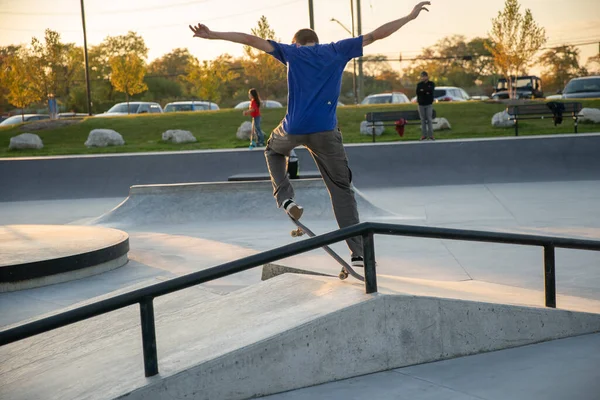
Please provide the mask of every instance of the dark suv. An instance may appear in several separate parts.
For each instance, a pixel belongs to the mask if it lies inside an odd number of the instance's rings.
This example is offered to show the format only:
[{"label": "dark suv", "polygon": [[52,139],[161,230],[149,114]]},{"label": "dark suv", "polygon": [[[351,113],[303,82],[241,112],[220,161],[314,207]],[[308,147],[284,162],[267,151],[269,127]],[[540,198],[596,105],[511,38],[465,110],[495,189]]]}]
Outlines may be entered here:
[{"label": "dark suv", "polygon": [[[542,83],[540,78],[536,76],[522,76],[515,78],[513,76],[513,90],[516,89],[516,99],[524,99],[543,98],[544,96],[542,89]],[[500,78],[497,84],[495,91],[491,97],[495,100],[501,100],[510,98],[508,91],[508,81],[504,78]]]}]

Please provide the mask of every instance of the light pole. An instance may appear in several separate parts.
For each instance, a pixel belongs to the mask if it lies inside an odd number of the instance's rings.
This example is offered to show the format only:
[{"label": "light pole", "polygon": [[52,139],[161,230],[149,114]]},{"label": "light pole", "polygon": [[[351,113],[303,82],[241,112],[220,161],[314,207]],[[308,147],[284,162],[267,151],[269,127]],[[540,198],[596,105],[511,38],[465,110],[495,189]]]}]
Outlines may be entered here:
[{"label": "light pole", "polygon": [[[354,101],[355,105],[358,104],[357,82],[356,79],[356,60],[357,59],[353,58],[353,87]],[[354,32],[354,19],[353,6],[352,9],[352,31],[351,31],[343,24],[338,20],[332,17],[330,21],[335,22],[338,24],[347,32],[353,37],[355,37]],[[351,0],[351,6],[353,5]]]},{"label": "light pole", "polygon": [[87,96],[87,103],[88,115],[92,116],[91,101],[90,83],[89,76],[89,66],[88,59],[87,42],[86,27],[85,23],[84,0],[80,0],[81,8],[82,21],[84,40],[84,49],[85,71],[86,84]]},{"label": "light pole", "polygon": [[308,0],[309,10],[309,15],[310,29],[314,30],[314,13],[313,4],[313,0]]}]

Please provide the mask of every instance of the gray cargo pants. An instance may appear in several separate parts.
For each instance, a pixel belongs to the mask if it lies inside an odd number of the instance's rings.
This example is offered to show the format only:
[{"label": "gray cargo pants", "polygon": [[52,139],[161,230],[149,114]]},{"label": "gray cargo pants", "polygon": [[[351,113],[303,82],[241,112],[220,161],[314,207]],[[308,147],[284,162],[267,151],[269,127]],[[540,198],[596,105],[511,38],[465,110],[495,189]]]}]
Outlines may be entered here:
[{"label": "gray cargo pants", "polygon": [[431,138],[433,137],[433,128],[432,124],[433,110],[433,105],[427,105],[425,106],[419,105],[418,110],[419,108],[419,112],[421,123],[422,137]]},{"label": "gray cargo pants", "polygon": [[[303,135],[288,135],[280,124],[271,134],[265,150],[265,156],[273,187],[273,193],[279,208],[281,208],[286,199],[294,199],[294,191],[287,174],[286,158],[295,147],[303,145],[309,150],[322,176],[331,197],[334,213],[339,227],[342,228],[359,223],[359,217],[353,189],[351,183],[351,173],[342,140],[342,135],[339,129]],[[352,257],[357,256],[363,257],[362,237],[355,237],[347,240]]]}]

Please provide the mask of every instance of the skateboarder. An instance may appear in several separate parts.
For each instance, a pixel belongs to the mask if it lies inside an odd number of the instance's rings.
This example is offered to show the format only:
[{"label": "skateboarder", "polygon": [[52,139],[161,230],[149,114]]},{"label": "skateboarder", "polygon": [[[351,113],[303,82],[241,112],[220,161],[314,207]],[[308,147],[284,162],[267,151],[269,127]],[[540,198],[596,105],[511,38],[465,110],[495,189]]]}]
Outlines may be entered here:
[{"label": "skateboarder", "polygon": [[[337,127],[336,108],[341,87],[342,74],[348,61],[363,54],[363,47],[390,36],[411,20],[416,19],[430,2],[426,1],[416,5],[409,15],[385,24],[365,35],[328,44],[320,44],[316,32],[310,29],[301,29],[294,35],[291,45],[285,44],[238,32],[214,32],[202,24],[190,27],[196,37],[207,39],[219,39],[247,45],[268,53],[288,67],[288,103],[286,117],[272,133],[267,143],[265,154],[278,207],[283,207],[292,218],[299,219],[304,211],[294,200],[294,192],[286,172],[286,158],[294,147],[304,145],[309,150],[315,161],[330,194],[335,215],[340,228],[359,223],[358,211],[351,181],[352,177],[343,145],[341,130]],[[346,241],[350,249],[352,266],[364,267],[362,241],[359,236]]]}]

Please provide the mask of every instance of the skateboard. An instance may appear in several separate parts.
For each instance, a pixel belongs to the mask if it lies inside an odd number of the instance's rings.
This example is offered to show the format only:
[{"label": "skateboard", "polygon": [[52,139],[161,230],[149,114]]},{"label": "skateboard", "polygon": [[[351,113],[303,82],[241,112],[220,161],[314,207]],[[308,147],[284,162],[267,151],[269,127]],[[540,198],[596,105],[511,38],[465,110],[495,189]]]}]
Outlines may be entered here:
[{"label": "skateboard", "polygon": [[[342,268],[338,275],[340,280],[344,280],[350,275],[359,280],[364,282],[364,277],[360,275],[346,262],[335,252],[328,246],[326,245],[321,247],[336,261],[342,266]],[[309,237],[316,237],[315,233],[313,232],[307,227],[304,224],[288,215],[288,216],[296,226],[297,228],[291,231],[291,237],[300,237],[306,233]]]}]

